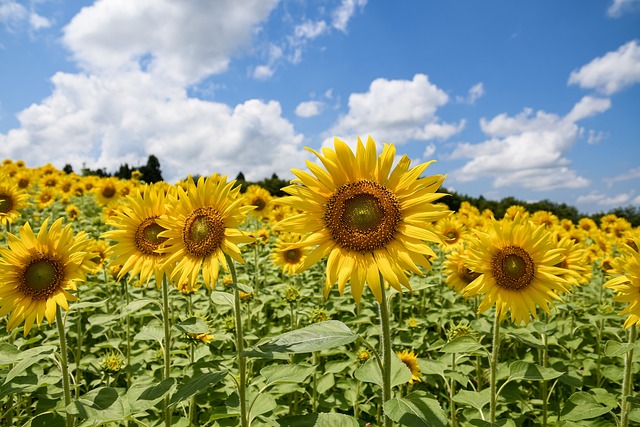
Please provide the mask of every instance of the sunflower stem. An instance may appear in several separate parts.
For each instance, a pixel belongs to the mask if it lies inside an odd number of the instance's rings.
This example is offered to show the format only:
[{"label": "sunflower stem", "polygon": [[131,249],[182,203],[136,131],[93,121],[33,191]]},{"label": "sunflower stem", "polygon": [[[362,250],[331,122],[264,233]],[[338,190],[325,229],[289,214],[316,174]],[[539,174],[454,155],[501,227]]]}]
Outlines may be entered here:
[{"label": "sunflower stem", "polygon": [[[65,405],[65,413],[67,408],[71,403],[70,380],[68,366],[68,360],[66,335],[61,311],[60,306],[56,306],[56,321],[60,343],[60,364],[62,373],[62,377]],[[72,427],[74,423],[73,416],[66,412],[66,421],[67,427]]]},{"label": "sunflower stem", "polygon": [[[166,275],[163,275],[162,290],[163,315],[164,337],[164,379],[170,378],[171,361],[170,359],[171,347],[170,318],[168,290],[168,281]],[[172,422],[171,417],[171,409],[169,408],[170,396],[167,394],[164,399],[164,405],[163,403],[165,427],[170,427]]]},{"label": "sunflower stem", "polygon": [[630,402],[628,401],[628,397],[633,395],[633,347],[637,338],[637,329],[636,325],[630,326],[629,337],[629,349],[625,355],[624,364],[624,368],[622,390],[621,413],[620,427],[628,427],[629,421]]},{"label": "sunflower stem", "polygon": [[[451,376],[450,391],[450,396],[449,394],[450,402],[450,418],[451,426],[454,427],[456,426],[456,410],[455,403],[453,399],[455,395],[455,379]],[[456,353],[452,353],[451,360],[452,368],[452,372],[455,373],[456,369]]]},{"label": "sunflower stem", "polygon": [[490,422],[493,424],[496,420],[497,395],[496,390],[496,378],[500,339],[499,329],[500,327],[500,322],[497,310],[496,313],[493,328],[493,333],[492,352],[490,362],[490,398],[491,396],[490,405]]},{"label": "sunflower stem", "polygon": [[[381,300],[379,303],[379,309],[381,326],[382,364],[383,393],[382,400],[382,407],[385,405],[383,404],[391,399],[391,341],[390,330],[389,307],[389,303],[385,287],[384,279],[380,273]],[[386,427],[390,427],[392,424],[392,420],[385,415],[383,409],[384,425]]]},{"label": "sunflower stem", "polygon": [[[81,357],[82,344],[83,344],[82,312],[81,308],[77,308],[77,317],[76,330],[77,338],[76,342],[75,363],[76,372],[75,395],[76,399],[78,399],[80,394],[81,376],[81,369],[80,365]],[[79,289],[76,295],[79,299]]]},{"label": "sunflower stem", "polygon": [[242,355],[244,348],[243,328],[242,324],[240,298],[240,291],[237,285],[237,275],[233,261],[229,255],[225,253],[225,258],[231,274],[234,292],[234,312],[236,335],[236,343],[238,370],[239,381],[238,382],[238,392],[240,404],[240,415],[241,427],[248,427],[249,425],[246,402],[246,358]]}]

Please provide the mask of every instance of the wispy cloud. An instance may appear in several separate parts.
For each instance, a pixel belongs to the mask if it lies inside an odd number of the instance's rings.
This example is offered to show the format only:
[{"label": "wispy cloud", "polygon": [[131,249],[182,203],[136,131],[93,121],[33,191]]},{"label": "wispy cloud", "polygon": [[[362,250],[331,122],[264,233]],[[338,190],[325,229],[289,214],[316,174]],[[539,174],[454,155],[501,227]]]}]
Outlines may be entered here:
[{"label": "wispy cloud", "polygon": [[583,88],[594,89],[606,95],[611,95],[639,82],[640,82],[640,46],[635,39],[621,46],[615,51],[611,51],[600,57],[596,58],[578,70],[574,70],[570,75],[568,82],[570,84],[576,84]]},{"label": "wispy cloud", "polygon": [[613,184],[617,182],[630,181],[628,180],[640,179],[640,167],[636,167],[638,168],[633,168],[623,173],[610,178],[606,178],[603,180],[607,183],[608,187],[612,187]]},{"label": "wispy cloud", "polygon": [[640,5],[640,0],[613,0],[612,4],[611,4],[607,10],[607,14],[611,17],[617,18],[621,16],[625,13],[635,10],[637,10]]}]

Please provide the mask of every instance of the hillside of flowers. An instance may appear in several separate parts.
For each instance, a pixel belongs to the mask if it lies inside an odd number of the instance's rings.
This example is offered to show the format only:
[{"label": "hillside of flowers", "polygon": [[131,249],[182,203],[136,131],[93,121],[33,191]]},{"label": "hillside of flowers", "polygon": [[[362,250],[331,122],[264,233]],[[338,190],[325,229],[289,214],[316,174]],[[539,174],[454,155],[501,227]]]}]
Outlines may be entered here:
[{"label": "hillside of flowers", "polygon": [[392,145],[377,146],[372,139],[358,140],[354,151],[343,140],[314,154],[318,159],[291,171],[296,177],[277,198],[258,185],[244,185],[217,174],[172,183],[145,183],[137,170],[128,179],[77,174],[48,165],[32,169],[19,160],[4,160],[0,168],[0,376],[0,426],[346,426],[562,426],[625,427],[640,424],[640,345],[636,335],[640,317],[640,229],[616,214],[572,220],[514,203],[500,216],[462,201],[454,212],[443,201],[445,176],[430,175],[428,163],[414,165]]}]

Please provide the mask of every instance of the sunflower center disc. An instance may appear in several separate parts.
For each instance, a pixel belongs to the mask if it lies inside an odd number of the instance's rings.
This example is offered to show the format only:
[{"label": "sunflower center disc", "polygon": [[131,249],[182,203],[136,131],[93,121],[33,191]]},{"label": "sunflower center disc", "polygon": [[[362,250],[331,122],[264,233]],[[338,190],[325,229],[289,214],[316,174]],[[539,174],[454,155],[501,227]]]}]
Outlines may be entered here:
[{"label": "sunflower center disc", "polygon": [[300,253],[301,253],[299,249],[292,249],[285,251],[285,257],[288,261],[293,262],[297,262],[300,258]]},{"label": "sunflower center disc", "polygon": [[255,211],[261,211],[266,207],[266,203],[264,199],[262,197],[256,196],[254,197],[253,197],[250,204],[255,207]]},{"label": "sunflower center disc", "polygon": [[109,198],[113,197],[116,193],[116,190],[114,186],[112,185],[108,185],[102,189],[102,194],[105,198]]},{"label": "sunflower center disc", "polygon": [[161,255],[156,250],[167,239],[158,236],[159,233],[166,229],[158,225],[156,221],[157,217],[151,217],[146,219],[137,227],[134,238],[136,246],[141,252],[147,255]]},{"label": "sunflower center disc", "polygon": [[186,221],[183,230],[183,241],[188,252],[195,256],[202,257],[206,257],[218,249],[224,237],[225,228],[224,223],[219,213],[214,209],[210,207],[202,207],[193,211]]},{"label": "sunflower center disc", "polygon": [[394,237],[401,219],[399,204],[395,195],[388,189],[382,185],[368,180],[363,180],[353,183],[348,183],[339,188],[329,199],[325,206],[324,221],[333,239],[342,247],[351,250],[366,253],[386,246]]},{"label": "sunflower center disc", "polygon": [[10,196],[4,195],[0,195],[0,213],[5,213],[9,212],[12,208],[12,199]]},{"label": "sunflower center disc", "polygon": [[492,272],[498,285],[504,288],[512,290],[521,290],[526,288],[532,283],[535,272],[535,265],[531,257],[528,252],[521,248],[516,246],[506,246],[496,255],[492,261]]},{"label": "sunflower center disc", "polygon": [[447,243],[452,244],[456,242],[459,238],[459,234],[454,230],[448,230],[445,234],[445,239]]},{"label": "sunflower center disc", "polygon": [[19,290],[23,293],[29,295],[34,299],[47,299],[60,285],[60,281],[63,274],[63,270],[59,263],[55,260],[46,258],[42,258],[34,260],[27,266],[23,272],[22,280],[19,286]]}]

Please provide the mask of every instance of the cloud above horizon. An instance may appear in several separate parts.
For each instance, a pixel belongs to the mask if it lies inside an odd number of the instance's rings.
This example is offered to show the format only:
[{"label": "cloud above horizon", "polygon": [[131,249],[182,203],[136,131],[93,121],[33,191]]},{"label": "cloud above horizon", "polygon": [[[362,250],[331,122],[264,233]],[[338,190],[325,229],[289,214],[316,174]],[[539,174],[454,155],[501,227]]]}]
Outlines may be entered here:
[{"label": "cloud above horizon", "polygon": [[545,191],[562,188],[582,188],[588,186],[591,182],[569,167],[570,162],[567,155],[582,132],[576,121],[607,111],[612,104],[609,99],[586,96],[577,102],[569,113],[563,117],[540,110],[535,112],[528,107],[514,117],[503,113],[489,120],[482,118],[480,122],[481,131],[490,138],[478,144],[459,143],[450,155],[450,159],[472,159],[451,174],[452,179],[459,182],[468,182],[484,177],[493,178],[493,188],[512,186],[519,186],[536,191]]}]

